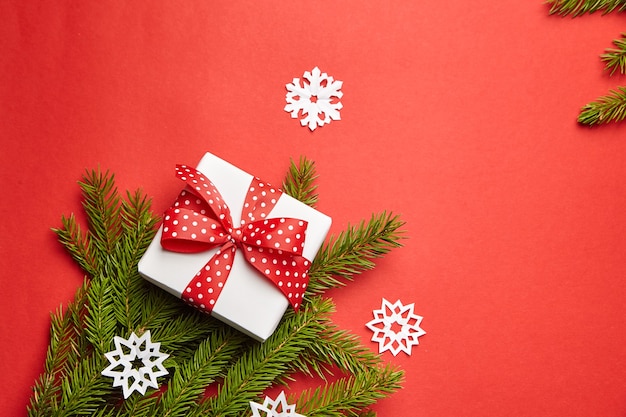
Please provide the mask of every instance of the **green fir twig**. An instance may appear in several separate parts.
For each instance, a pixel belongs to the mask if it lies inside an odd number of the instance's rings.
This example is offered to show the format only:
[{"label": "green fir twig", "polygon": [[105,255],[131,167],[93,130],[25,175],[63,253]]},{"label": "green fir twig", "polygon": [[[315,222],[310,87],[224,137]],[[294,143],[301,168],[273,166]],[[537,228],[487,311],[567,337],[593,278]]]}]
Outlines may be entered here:
[{"label": "green fir twig", "polygon": [[621,38],[613,40],[614,48],[608,48],[605,53],[601,55],[601,59],[605,64],[605,70],[610,71],[610,75],[613,75],[618,69],[621,74],[626,74],[626,33],[622,33]]},{"label": "green fir twig", "polygon": [[401,246],[400,240],[404,238],[401,228],[405,224],[398,216],[388,212],[382,212],[371,217],[369,221],[362,221],[356,226],[348,226],[346,230],[342,232],[335,238],[331,237],[330,242],[322,247],[314,261],[310,271],[310,282],[306,294],[309,296],[322,293],[329,289],[346,285],[347,281],[351,281],[356,274],[375,268],[374,260],[383,256],[393,249]]},{"label": "green fir twig", "polygon": [[317,177],[314,162],[301,155],[298,165],[291,159],[289,169],[283,184],[283,191],[289,195],[314,208],[317,203],[319,197],[316,193],[317,186],[314,182]]},{"label": "green fir twig", "polygon": [[391,367],[376,367],[349,377],[342,378],[335,382],[314,390],[306,390],[296,401],[299,406],[298,411],[308,417],[340,417],[347,416],[356,417],[363,415],[363,411],[378,400],[387,396],[400,388],[404,376],[403,372]]},{"label": "green fir twig", "polygon": [[98,253],[105,256],[111,252],[121,235],[122,227],[120,212],[120,197],[115,186],[115,182],[114,175],[107,172],[103,173],[98,169],[86,173],[79,184],[83,191],[83,206],[88,218],[91,235],[91,241],[95,246]]},{"label": "green fir twig", "polygon": [[608,95],[598,98],[596,101],[589,103],[582,108],[577,121],[583,124],[591,126],[596,125],[622,121],[626,116],[626,87],[618,87],[617,91],[612,89]]},{"label": "green fir twig", "polygon": [[379,365],[381,361],[380,356],[365,348],[360,342],[357,336],[340,329],[329,320],[325,325],[325,331],[320,336],[316,343],[311,345],[302,353],[298,359],[292,362],[291,366],[297,371],[311,376],[315,375],[325,380],[328,376],[333,375],[333,366],[347,374],[358,374]]},{"label": "green fir twig", "polygon": [[260,396],[262,392],[290,369],[290,363],[295,360],[302,351],[315,342],[324,330],[323,321],[333,309],[332,301],[318,297],[309,302],[300,312],[295,313],[291,310],[287,313],[283,321],[269,339],[262,343],[253,344],[230,369],[224,381],[219,388],[219,395],[207,401],[204,411],[200,408],[198,416],[226,417],[239,415],[249,409],[248,403]]},{"label": "green fir twig", "polygon": [[570,15],[574,17],[580,16],[584,14],[591,14],[597,12],[609,13],[615,11],[621,12],[626,10],[626,0],[547,0],[547,4],[551,5],[550,10],[550,14],[557,14],[563,16]]}]

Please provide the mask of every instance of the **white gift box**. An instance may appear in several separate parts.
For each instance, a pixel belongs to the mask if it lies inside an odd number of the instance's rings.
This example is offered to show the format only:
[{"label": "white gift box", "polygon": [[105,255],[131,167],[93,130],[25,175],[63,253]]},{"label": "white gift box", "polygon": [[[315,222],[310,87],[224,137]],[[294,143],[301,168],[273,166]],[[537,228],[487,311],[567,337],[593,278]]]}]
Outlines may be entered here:
[{"label": "white gift box", "polygon": [[[227,280],[211,312],[213,316],[260,341],[265,341],[275,330],[289,305],[287,298],[272,282],[247,263],[242,253],[237,253]],[[161,245],[162,225],[138,265],[139,272],[144,278],[179,298],[196,273],[206,264],[219,248],[197,253],[181,253],[165,250]],[[233,224],[240,224],[243,205],[253,176],[210,153],[206,153],[198,165],[197,170],[201,172],[215,185],[230,208]],[[323,243],[331,225],[331,218],[288,195],[283,193],[266,219],[285,217],[300,219],[308,222],[302,256],[312,262]]]}]

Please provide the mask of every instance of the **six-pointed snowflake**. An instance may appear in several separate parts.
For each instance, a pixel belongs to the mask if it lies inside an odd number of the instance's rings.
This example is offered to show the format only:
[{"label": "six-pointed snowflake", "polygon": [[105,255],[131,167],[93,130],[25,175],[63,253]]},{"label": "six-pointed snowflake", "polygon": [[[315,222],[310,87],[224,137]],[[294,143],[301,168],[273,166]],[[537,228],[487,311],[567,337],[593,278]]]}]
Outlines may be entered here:
[{"label": "six-pointed snowflake", "polygon": [[113,387],[122,386],[124,398],[128,398],[133,391],[137,391],[144,395],[148,387],[158,388],[157,377],[169,374],[162,363],[169,355],[159,351],[160,343],[152,343],[150,337],[150,331],[146,331],[140,338],[133,332],[128,340],[118,336],[114,336],[115,350],[104,354],[111,364],[101,372],[102,375],[114,378]]},{"label": "six-pointed snowflake", "polygon": [[288,405],[284,391],[283,391],[273,400],[266,396],[262,405],[251,401],[250,406],[253,413],[251,417],[306,417],[295,412],[295,404]]},{"label": "six-pointed snowflake", "polygon": [[374,332],[371,340],[379,343],[379,353],[389,350],[395,357],[401,350],[410,356],[412,346],[419,344],[418,337],[427,333],[419,327],[423,317],[413,314],[414,304],[409,304],[405,306],[399,300],[392,304],[383,297],[381,309],[373,311],[374,319],[365,325]]},{"label": "six-pointed snowflake", "polygon": [[315,67],[311,72],[306,71],[303,76],[306,81],[302,81],[298,78],[294,78],[292,83],[286,84],[287,92],[286,98],[287,104],[283,110],[291,113],[291,118],[298,118],[300,111],[303,117],[300,121],[302,126],[308,126],[311,132],[317,127],[335,120],[340,120],[340,115],[339,111],[343,106],[338,100],[344,95],[340,90],[342,86],[342,81],[335,80]]}]

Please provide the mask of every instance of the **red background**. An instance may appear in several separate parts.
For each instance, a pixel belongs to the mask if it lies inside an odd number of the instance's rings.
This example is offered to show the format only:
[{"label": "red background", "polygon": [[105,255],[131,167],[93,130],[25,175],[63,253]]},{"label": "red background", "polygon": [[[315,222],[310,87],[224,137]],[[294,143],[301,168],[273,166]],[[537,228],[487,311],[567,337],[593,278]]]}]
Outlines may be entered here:
[{"label": "red background", "polygon": [[[85,169],[100,166],[115,172],[120,190],[141,188],[152,197],[155,211],[162,212],[180,189],[172,168],[178,162],[194,164],[208,150],[273,183],[281,182],[291,157],[307,156],[317,162],[321,210],[334,217],[333,233],[385,209],[403,216],[409,240],[351,286],[330,293],[337,305],[336,321],[376,350],[364,325],[383,298],[413,303],[427,333],[411,356],[383,354],[385,359],[406,369],[406,388],[375,406],[381,416],[626,416],[626,279],[626,126],[612,125],[591,129],[576,124],[577,111],[585,103],[626,82],[622,76],[609,77],[598,57],[626,27],[623,16],[598,14],[575,19],[550,16],[543,1],[364,2],[194,1],[183,2],[9,2],[0,3],[0,177],[2,193],[0,239],[2,285],[0,313],[0,414],[8,416],[24,415],[33,383],[41,371],[48,342],[49,312],[71,299],[83,276],[58,243],[49,228],[60,225],[60,216],[80,211],[79,180]],[[315,66],[344,82],[342,119],[311,132],[283,111],[287,83]]]}]

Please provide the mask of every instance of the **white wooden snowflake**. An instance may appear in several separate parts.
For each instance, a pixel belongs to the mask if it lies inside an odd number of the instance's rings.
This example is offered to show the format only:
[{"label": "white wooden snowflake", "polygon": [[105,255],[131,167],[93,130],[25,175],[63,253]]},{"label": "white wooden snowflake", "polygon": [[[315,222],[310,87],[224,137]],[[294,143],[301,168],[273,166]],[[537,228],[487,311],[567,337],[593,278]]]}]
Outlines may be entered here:
[{"label": "white wooden snowflake", "polygon": [[413,314],[414,304],[403,305],[399,300],[392,304],[383,297],[382,302],[381,309],[372,311],[375,318],[365,325],[374,332],[371,340],[379,343],[379,353],[389,350],[395,357],[401,350],[410,356],[412,347],[419,344],[418,337],[427,333],[419,327],[423,317]]},{"label": "white wooden snowflake", "polygon": [[288,405],[284,391],[282,391],[274,400],[266,396],[262,405],[251,401],[250,406],[253,413],[251,417],[306,417],[295,412],[295,404]]},{"label": "white wooden snowflake", "polygon": [[146,331],[140,338],[133,332],[128,340],[118,336],[114,336],[115,350],[104,354],[111,364],[100,373],[105,376],[113,377],[113,387],[122,386],[124,398],[128,398],[133,391],[137,391],[144,395],[148,387],[158,389],[157,378],[169,373],[162,364],[169,355],[159,351],[160,343],[152,343],[150,337],[150,331]]},{"label": "white wooden snowflake", "polygon": [[311,72],[306,71],[303,76],[304,80],[302,81],[298,78],[294,78],[292,83],[286,84],[287,92],[286,98],[287,104],[283,110],[291,113],[291,118],[297,118],[301,115],[304,116],[300,121],[302,126],[308,126],[312,132],[316,127],[332,122],[330,120],[340,120],[340,115],[339,110],[344,106],[338,101],[343,95],[341,89],[343,82],[336,80],[326,74],[321,72],[317,66]]}]

